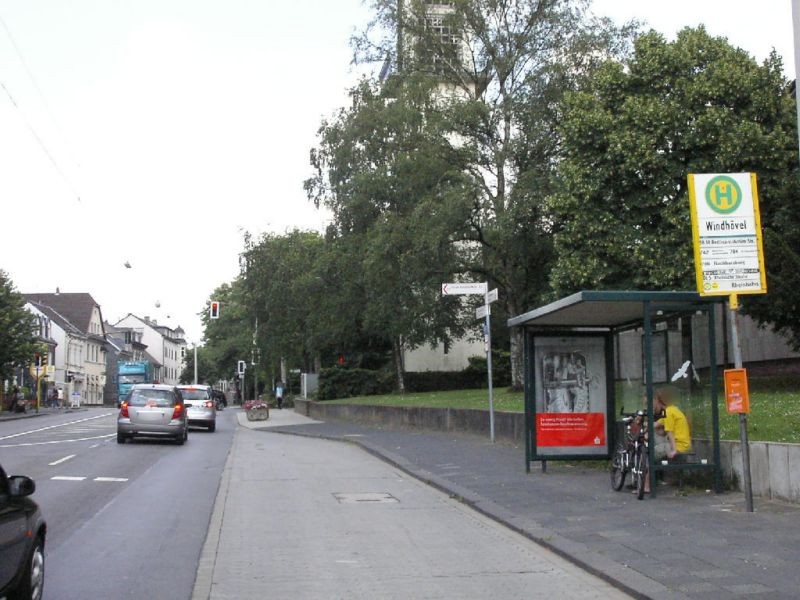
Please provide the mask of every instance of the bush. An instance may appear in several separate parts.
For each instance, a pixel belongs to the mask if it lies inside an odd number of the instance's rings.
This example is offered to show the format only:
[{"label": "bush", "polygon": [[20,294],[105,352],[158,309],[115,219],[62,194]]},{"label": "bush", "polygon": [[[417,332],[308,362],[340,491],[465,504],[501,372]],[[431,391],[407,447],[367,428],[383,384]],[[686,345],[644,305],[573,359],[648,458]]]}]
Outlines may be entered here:
[{"label": "bush", "polygon": [[483,372],[471,371],[466,370],[453,372],[443,371],[405,372],[404,377],[406,392],[423,392],[468,389],[486,387],[487,377],[485,367]]},{"label": "bush", "polygon": [[[500,351],[492,350],[492,378],[493,386],[497,388],[504,387],[509,387],[511,384],[511,368],[510,353],[505,351]],[[483,382],[482,386],[486,386],[487,372],[487,361],[485,356],[474,356],[468,358],[469,365],[463,372],[469,372],[480,373],[483,377]]]},{"label": "bush", "polygon": [[367,395],[377,395],[390,393],[394,391],[395,379],[392,373],[381,370],[355,369],[347,369],[339,367],[321,369],[319,376],[319,384],[317,395],[317,400],[328,400]]}]

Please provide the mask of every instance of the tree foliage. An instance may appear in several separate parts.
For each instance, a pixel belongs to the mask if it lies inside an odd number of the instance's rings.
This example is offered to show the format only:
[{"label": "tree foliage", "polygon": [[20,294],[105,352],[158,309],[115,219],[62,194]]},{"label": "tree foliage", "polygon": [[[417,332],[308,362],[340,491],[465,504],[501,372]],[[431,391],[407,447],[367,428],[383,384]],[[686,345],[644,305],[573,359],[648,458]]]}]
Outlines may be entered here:
[{"label": "tree foliage", "polygon": [[567,95],[561,129],[564,142],[559,169],[561,188],[548,203],[555,223],[556,263],[551,280],[557,295],[588,288],[693,289],[693,260],[687,182],[687,173],[755,171],[758,175],[765,225],[769,228],[797,219],[785,215],[796,192],[796,143],[793,108],[779,59],[774,55],[761,65],[725,40],[709,36],[703,28],[682,30],[673,43],[654,31],[637,38],[633,55],[627,61],[608,61],[589,80],[585,88]]},{"label": "tree foliage", "polygon": [[33,314],[25,309],[26,300],[15,288],[11,280],[5,271],[0,270],[0,382],[4,381],[12,376],[15,366],[31,364],[36,349],[35,318]]}]

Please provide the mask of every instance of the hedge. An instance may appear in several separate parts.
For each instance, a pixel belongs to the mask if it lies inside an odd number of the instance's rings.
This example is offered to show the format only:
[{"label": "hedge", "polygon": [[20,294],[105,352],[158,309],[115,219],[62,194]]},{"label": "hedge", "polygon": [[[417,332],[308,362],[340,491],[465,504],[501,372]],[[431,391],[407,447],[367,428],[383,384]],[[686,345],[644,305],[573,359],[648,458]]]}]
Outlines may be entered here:
[{"label": "hedge", "polygon": [[317,390],[317,400],[328,400],[366,395],[378,395],[391,393],[395,386],[395,378],[391,372],[377,370],[359,369],[350,369],[338,367],[321,369],[319,379],[319,386]]}]

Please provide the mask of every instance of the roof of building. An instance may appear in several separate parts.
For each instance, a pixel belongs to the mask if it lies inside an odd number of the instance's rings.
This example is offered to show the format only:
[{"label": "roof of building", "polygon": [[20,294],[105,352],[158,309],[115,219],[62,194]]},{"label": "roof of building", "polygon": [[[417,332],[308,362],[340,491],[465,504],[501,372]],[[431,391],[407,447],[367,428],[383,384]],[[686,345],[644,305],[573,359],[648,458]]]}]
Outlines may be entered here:
[{"label": "roof of building", "polygon": [[119,323],[127,317],[132,317],[151,328],[164,337],[176,342],[186,342],[183,338],[184,330],[179,326],[174,329],[166,325],[160,324],[155,320],[151,320],[148,316],[140,317],[130,312],[126,317],[120,319],[114,327],[120,327]]},{"label": "roof of building", "polygon": [[100,308],[98,304],[89,293],[37,293],[23,295],[29,301],[50,307],[59,313],[84,334],[90,334],[89,328],[94,307]]},{"label": "roof of building", "polygon": [[63,329],[65,332],[82,337],[86,335],[65,317],[52,307],[32,300],[25,295],[31,305],[44,314],[53,322]]}]

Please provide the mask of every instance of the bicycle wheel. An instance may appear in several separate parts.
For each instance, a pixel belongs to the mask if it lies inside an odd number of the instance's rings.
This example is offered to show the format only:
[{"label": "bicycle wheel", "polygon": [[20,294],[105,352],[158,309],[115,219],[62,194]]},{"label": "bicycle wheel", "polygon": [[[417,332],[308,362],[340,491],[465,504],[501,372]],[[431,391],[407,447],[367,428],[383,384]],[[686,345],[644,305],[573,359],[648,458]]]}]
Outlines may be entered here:
[{"label": "bicycle wheel", "polygon": [[626,450],[622,447],[618,447],[615,451],[612,457],[610,472],[612,488],[616,491],[620,491],[624,485],[627,472],[625,468],[624,457]]},{"label": "bicycle wheel", "polygon": [[646,451],[646,447],[642,446],[638,451],[637,466],[637,477],[636,481],[637,499],[641,500],[644,499],[646,482],[649,475],[649,466],[648,455]]}]

